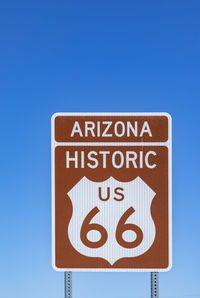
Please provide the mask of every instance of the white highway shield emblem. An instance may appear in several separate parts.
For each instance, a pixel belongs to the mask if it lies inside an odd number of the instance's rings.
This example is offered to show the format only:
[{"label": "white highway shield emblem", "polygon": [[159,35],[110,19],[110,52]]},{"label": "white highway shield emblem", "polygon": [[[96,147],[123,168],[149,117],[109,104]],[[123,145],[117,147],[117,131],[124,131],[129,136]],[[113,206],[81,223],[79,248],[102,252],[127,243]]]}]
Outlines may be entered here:
[{"label": "white highway shield emblem", "polygon": [[90,257],[97,257],[105,259],[112,265],[118,260],[124,258],[133,258],[143,254],[151,247],[154,241],[156,232],[154,222],[151,215],[151,205],[152,201],[155,196],[155,192],[139,177],[129,182],[121,182],[111,177],[105,181],[101,182],[94,182],[84,177],[68,192],[73,208],[72,217],[69,223],[68,230],[69,239],[73,247],[81,254]]}]

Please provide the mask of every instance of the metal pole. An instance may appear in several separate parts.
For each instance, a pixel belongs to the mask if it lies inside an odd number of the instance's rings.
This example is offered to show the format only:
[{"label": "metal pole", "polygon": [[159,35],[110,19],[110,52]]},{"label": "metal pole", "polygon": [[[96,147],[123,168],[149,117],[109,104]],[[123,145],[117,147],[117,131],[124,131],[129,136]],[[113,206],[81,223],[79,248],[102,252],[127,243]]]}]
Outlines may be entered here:
[{"label": "metal pole", "polygon": [[72,272],[66,271],[68,272],[64,272],[64,298],[72,298]]},{"label": "metal pole", "polygon": [[151,272],[151,298],[159,298],[159,273],[157,272]]}]

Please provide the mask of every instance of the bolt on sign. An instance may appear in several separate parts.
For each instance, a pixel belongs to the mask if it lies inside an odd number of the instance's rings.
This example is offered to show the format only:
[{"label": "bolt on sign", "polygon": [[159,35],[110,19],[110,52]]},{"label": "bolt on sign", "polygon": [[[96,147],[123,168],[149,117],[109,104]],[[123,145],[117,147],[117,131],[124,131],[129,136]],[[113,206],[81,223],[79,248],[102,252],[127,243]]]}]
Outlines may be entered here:
[{"label": "bolt on sign", "polygon": [[54,269],[61,271],[166,271],[171,268],[172,258],[171,173],[171,116],[166,113],[55,113],[52,118],[52,256]]}]

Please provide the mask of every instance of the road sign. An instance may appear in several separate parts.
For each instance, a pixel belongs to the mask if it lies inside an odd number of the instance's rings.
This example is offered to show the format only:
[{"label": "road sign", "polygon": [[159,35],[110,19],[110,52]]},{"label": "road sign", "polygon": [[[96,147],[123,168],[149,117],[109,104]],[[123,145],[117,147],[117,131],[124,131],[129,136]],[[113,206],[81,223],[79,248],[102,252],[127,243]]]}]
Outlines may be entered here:
[{"label": "road sign", "polygon": [[59,271],[152,271],[156,272],[169,270],[172,264],[171,183],[171,116],[166,113],[57,113],[52,116],[52,257],[53,267]]}]

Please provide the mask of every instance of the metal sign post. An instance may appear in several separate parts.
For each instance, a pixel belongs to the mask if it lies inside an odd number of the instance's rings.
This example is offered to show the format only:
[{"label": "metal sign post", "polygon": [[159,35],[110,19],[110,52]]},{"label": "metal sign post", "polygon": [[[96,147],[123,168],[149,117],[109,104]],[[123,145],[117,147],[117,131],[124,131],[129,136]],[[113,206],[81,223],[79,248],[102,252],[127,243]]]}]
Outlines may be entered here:
[{"label": "metal sign post", "polygon": [[159,298],[159,273],[157,272],[152,272],[151,275],[151,298]]},{"label": "metal sign post", "polygon": [[64,272],[64,298],[72,298],[72,272],[71,272],[67,271],[69,272]]},{"label": "metal sign post", "polygon": [[[72,272],[64,272],[64,298],[72,298]],[[151,275],[151,298],[159,298],[159,273],[157,272],[152,272]]]}]

